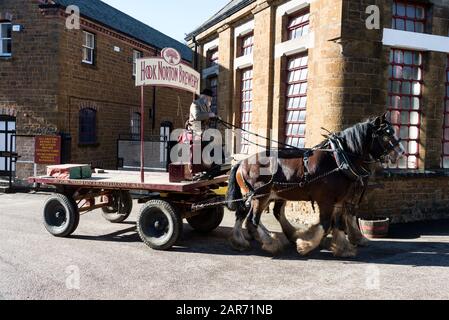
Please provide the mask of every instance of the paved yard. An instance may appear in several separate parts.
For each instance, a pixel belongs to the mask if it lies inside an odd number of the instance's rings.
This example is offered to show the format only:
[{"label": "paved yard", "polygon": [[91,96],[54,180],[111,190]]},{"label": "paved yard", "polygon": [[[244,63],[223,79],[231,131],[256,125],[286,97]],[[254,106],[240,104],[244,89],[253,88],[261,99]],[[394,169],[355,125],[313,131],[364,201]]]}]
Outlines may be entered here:
[{"label": "paved yard", "polygon": [[[432,299],[449,299],[449,221],[443,221],[397,226],[392,227],[392,239],[374,241],[369,248],[362,248],[357,259],[336,259],[327,251],[317,252],[306,258],[299,257],[291,246],[281,256],[273,258],[265,254],[254,243],[254,249],[246,253],[237,253],[231,250],[226,241],[233,219],[232,214],[227,215],[222,227],[207,237],[196,234],[186,224],[183,238],[179,246],[168,252],[153,251],[141,243],[135,231],[135,215],[138,208],[137,203],[128,223],[116,225],[108,223],[96,212],[82,217],[79,228],[70,239],[57,239],[47,233],[41,223],[41,209],[47,194],[24,194],[10,195],[0,194],[0,299],[151,299],[155,298],[170,299]],[[264,216],[265,224],[272,229],[277,225],[270,216]]]}]

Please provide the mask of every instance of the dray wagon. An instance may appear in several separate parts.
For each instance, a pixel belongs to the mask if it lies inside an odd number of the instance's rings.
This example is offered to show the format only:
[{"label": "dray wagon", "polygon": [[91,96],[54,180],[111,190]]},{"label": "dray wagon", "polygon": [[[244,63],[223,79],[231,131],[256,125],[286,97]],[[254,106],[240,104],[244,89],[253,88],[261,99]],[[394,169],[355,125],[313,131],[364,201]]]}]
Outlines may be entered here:
[{"label": "dray wagon", "polygon": [[81,215],[100,208],[104,218],[113,223],[119,223],[125,221],[129,216],[133,207],[133,202],[130,191],[145,191],[145,195],[138,197],[138,203],[143,204],[137,218],[137,231],[143,242],[150,247],[157,250],[166,250],[172,247],[182,234],[184,218],[192,228],[200,232],[207,233],[217,228],[222,221],[224,213],[223,206],[213,206],[207,205],[207,209],[201,209],[201,203],[209,203],[221,200],[216,191],[227,185],[228,176],[224,175],[209,180],[174,183],[169,181],[169,173],[145,173],[145,182],[141,182],[139,173],[122,171],[108,171],[102,174],[94,174],[88,179],[61,179],[49,177],[33,177],[29,179],[30,183],[42,184],[56,187],[56,193],[48,198],[44,205],[43,214],[44,224],[49,233],[57,237],[68,237],[77,229]]}]

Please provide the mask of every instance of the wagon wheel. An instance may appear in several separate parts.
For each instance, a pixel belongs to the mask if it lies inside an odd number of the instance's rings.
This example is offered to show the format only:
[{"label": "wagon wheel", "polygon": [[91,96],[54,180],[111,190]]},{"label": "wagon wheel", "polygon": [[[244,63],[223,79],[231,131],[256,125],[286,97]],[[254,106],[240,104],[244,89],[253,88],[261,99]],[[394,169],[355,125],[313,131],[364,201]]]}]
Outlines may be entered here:
[{"label": "wagon wheel", "polygon": [[111,205],[102,208],[103,213],[102,214],[104,218],[112,223],[120,223],[124,221],[128,218],[132,211],[133,205],[133,201],[131,196],[128,191],[118,191],[113,193],[109,196],[112,197]]},{"label": "wagon wheel", "polygon": [[159,200],[153,200],[148,202],[142,207],[137,220],[137,230],[142,241],[151,248],[157,250],[166,250],[172,247],[176,242],[182,233],[183,223],[181,216],[171,204],[165,201]]},{"label": "wagon wheel", "polygon": [[49,197],[44,204],[43,217],[44,225],[48,232],[57,237],[66,237],[72,234],[78,226],[80,217],[77,205],[73,199],[61,194],[56,194]]},{"label": "wagon wheel", "polygon": [[207,233],[212,231],[216,229],[221,223],[224,217],[224,208],[221,206],[201,211],[201,214],[188,218],[187,217],[187,221],[192,228],[197,231],[203,233]]}]

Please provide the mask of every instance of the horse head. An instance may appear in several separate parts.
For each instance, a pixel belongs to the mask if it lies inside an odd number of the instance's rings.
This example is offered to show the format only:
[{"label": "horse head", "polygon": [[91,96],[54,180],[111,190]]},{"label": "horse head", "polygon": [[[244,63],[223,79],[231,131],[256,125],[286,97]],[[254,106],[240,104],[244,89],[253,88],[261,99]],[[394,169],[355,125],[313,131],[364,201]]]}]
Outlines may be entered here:
[{"label": "horse head", "polygon": [[401,140],[397,135],[394,128],[391,123],[387,119],[387,112],[381,116],[376,118],[371,122],[372,128],[372,142],[370,150],[370,154],[375,160],[383,162],[390,160],[392,163],[396,163],[399,158],[406,152],[401,142]]}]

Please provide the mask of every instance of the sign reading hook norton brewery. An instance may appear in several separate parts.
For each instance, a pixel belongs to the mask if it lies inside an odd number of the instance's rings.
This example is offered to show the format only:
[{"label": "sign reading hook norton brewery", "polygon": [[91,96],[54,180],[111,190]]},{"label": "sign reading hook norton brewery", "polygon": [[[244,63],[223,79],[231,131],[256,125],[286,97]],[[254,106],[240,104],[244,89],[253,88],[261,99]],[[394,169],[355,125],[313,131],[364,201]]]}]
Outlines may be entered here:
[{"label": "sign reading hook norton brewery", "polygon": [[179,52],[172,48],[165,48],[161,53],[161,57],[153,57],[137,59],[136,63],[137,67],[136,76],[136,86],[144,86],[148,85],[153,86],[159,86],[172,87],[200,94],[200,74],[195,70],[182,62],[181,56]]}]

